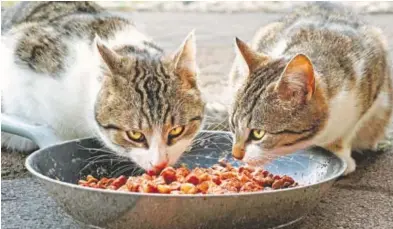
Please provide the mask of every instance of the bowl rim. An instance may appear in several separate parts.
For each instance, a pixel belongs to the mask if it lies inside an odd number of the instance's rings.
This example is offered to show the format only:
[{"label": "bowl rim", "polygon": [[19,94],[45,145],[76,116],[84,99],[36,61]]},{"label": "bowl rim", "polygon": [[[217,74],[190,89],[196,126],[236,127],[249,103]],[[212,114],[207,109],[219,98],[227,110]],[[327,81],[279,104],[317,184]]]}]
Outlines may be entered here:
[{"label": "bowl rim", "polygon": [[[75,142],[86,141],[91,141],[97,138],[91,137],[87,137],[89,138],[84,138],[65,141],[58,144],[49,146],[45,148],[37,150],[31,154],[26,158],[25,165],[27,169],[31,174],[40,179],[54,184],[73,189],[78,189],[82,191],[88,191],[102,193],[100,194],[128,195],[136,197],[144,197],[175,198],[200,198],[223,197],[236,197],[254,195],[268,195],[278,193],[287,192],[309,188],[317,186],[335,180],[341,176],[344,172],[347,167],[346,162],[334,154],[330,152],[332,156],[338,158],[341,164],[341,169],[330,177],[322,180],[318,182],[306,185],[303,185],[285,189],[271,190],[264,190],[253,192],[232,193],[218,194],[186,194],[176,195],[172,194],[150,193],[129,192],[105,189],[100,189],[82,186],[75,184],[54,179],[44,175],[35,170],[32,165],[34,158],[41,154],[43,152],[51,148],[55,148],[64,145]],[[209,131],[205,130],[198,133],[231,134],[231,132],[225,131]]]}]

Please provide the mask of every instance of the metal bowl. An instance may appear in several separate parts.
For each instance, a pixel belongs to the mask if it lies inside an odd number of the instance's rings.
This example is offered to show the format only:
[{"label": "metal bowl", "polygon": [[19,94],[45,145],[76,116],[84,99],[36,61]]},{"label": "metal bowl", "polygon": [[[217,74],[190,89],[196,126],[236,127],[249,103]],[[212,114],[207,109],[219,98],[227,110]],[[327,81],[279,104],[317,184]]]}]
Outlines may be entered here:
[{"label": "metal bowl", "polygon": [[[79,179],[89,174],[99,177],[112,175],[113,170],[120,167],[133,166],[130,162],[119,162],[115,160],[110,161],[110,155],[96,140],[91,138],[58,143],[35,152],[26,159],[26,168],[43,183],[49,193],[66,212],[79,222],[97,227],[122,229],[135,228],[271,228],[281,228],[299,221],[311,210],[315,207],[321,197],[344,171],[346,167],[345,163],[334,155],[320,148],[313,148],[295,153],[284,158],[280,158],[267,165],[266,169],[275,174],[292,176],[301,186],[288,189],[235,194],[209,195],[180,195],[129,193],[88,188],[75,185]],[[179,163],[184,163],[192,168],[197,166],[206,167],[217,163],[218,158],[226,157],[236,166],[236,162],[231,159],[230,153],[232,141],[232,135],[227,132],[218,132],[204,131],[197,136],[195,143],[190,151],[186,152]],[[8,125],[6,129],[13,133],[26,136],[26,128],[22,131],[15,131],[15,125]],[[28,136],[36,136],[30,129]]]}]

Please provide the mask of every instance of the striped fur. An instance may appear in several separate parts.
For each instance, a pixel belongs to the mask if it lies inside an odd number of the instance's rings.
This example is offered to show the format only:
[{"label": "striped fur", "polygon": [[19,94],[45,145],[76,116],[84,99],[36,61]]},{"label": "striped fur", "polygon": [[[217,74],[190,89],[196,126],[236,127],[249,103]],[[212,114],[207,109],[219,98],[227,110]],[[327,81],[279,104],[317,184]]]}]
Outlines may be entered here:
[{"label": "striped fur", "polygon": [[[346,173],[354,172],[356,165],[351,156],[351,150],[375,149],[377,142],[384,137],[384,133],[391,120],[393,102],[392,83],[386,43],[380,30],[361,21],[353,12],[339,5],[322,2],[307,5],[296,10],[291,14],[260,29],[255,36],[250,47],[239,40],[237,46],[239,51],[231,71],[230,80],[236,94],[230,119],[231,128],[237,134],[233,152],[235,156],[257,163],[263,163],[277,156],[286,154],[298,149],[314,145],[321,146],[331,150],[346,161],[348,165]],[[257,141],[250,138],[253,129],[261,129],[265,131],[264,137]],[[300,53],[305,57],[301,60]],[[308,65],[306,59],[310,60]]]},{"label": "striped fur", "polygon": [[[1,48],[6,60],[1,67],[2,95],[2,112],[23,117],[31,122],[49,126],[64,140],[96,135],[109,147],[119,154],[131,158],[146,170],[165,163],[174,164],[190,144],[199,130],[203,119],[204,105],[197,84],[194,33],[190,34],[175,53],[168,55],[148,37],[138,31],[131,20],[108,13],[93,2],[30,2],[20,4],[6,12],[2,21],[4,26]],[[2,147],[24,151],[33,150],[36,146],[27,139],[2,133]],[[143,133],[145,142],[137,142],[129,138],[127,132],[136,131]],[[168,137],[173,127],[184,126],[182,133],[176,137]]]}]

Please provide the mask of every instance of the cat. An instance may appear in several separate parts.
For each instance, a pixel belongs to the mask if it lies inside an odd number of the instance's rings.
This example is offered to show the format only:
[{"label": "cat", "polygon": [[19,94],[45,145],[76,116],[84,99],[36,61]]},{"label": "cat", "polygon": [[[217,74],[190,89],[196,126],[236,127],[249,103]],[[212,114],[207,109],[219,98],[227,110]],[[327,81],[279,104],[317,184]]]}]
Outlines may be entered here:
[{"label": "cat", "polygon": [[[125,18],[111,14],[93,2],[22,2],[6,13],[5,29],[2,33],[1,51],[3,58],[1,69],[2,113],[17,116],[34,123],[51,127],[62,140],[66,140],[91,136],[98,136],[106,146],[118,154],[130,158],[145,170],[155,170],[175,163],[182,154],[191,144],[202,125],[204,115],[205,103],[198,88],[195,35],[191,32],[176,52],[171,55],[167,54],[148,37],[137,30],[133,22]],[[34,150],[37,146],[27,139],[2,132],[2,146],[11,150],[26,151]]]},{"label": "cat", "polygon": [[380,29],[363,23],[353,11],[338,4],[319,2],[297,8],[290,14],[275,22],[269,24],[258,31],[249,45],[236,37],[237,55],[230,72],[230,84],[235,94],[229,120],[231,130],[235,133],[235,137],[232,154],[236,158],[255,164],[264,164],[276,157],[312,146],[319,146],[329,150],[345,161],[347,166],[344,176],[356,171],[356,163],[351,155],[352,150],[375,150],[379,141],[384,137],[385,131],[391,120],[393,102],[392,81],[387,53],[387,43]]}]

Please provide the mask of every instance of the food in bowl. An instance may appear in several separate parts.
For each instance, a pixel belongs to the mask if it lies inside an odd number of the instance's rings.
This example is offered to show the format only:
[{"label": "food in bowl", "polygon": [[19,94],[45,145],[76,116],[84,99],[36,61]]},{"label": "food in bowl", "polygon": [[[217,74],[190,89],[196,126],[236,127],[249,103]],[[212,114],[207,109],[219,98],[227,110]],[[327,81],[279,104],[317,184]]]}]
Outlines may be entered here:
[{"label": "food in bowl", "polygon": [[144,174],[140,176],[135,176],[131,177],[121,176],[117,178],[105,178],[98,179],[90,175],[87,176],[85,180],[79,180],[78,184],[82,186],[94,188],[115,190],[128,192],[151,193],[176,194],[217,194],[234,193],[253,192],[274,189],[283,189],[298,186],[294,179],[285,175],[283,176],[275,175],[261,168],[246,166],[236,168],[224,161],[220,161],[220,163],[216,164],[209,168],[195,168],[190,170],[184,166],[176,169],[172,167],[168,167],[161,171],[160,175],[154,175]]}]

